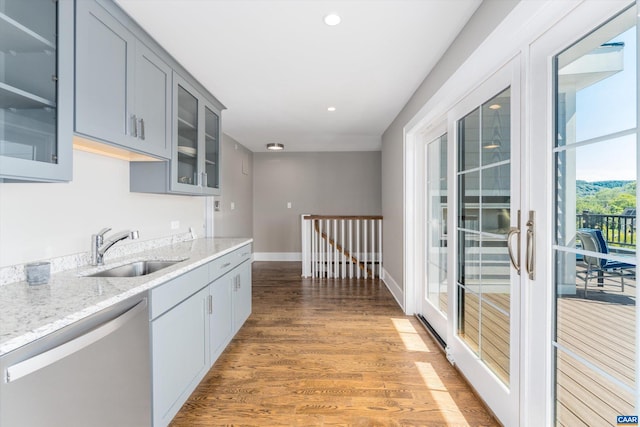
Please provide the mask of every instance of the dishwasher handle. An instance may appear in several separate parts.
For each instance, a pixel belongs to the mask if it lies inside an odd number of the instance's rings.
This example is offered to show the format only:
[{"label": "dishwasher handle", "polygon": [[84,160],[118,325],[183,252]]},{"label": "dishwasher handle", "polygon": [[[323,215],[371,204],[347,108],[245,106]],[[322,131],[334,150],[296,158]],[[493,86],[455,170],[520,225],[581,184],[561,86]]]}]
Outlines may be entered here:
[{"label": "dishwasher handle", "polygon": [[146,309],[147,305],[147,298],[144,298],[134,306],[119,316],[99,326],[80,336],[51,349],[8,367],[5,374],[4,382],[7,383],[13,382],[21,378],[44,368],[77,352],[87,347],[119,329]]}]

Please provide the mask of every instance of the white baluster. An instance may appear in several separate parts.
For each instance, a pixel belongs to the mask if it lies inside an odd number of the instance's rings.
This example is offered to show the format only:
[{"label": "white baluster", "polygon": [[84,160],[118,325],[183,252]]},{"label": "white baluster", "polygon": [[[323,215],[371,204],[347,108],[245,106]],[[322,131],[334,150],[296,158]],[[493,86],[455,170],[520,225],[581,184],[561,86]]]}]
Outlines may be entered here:
[{"label": "white baluster", "polygon": [[360,226],[361,220],[356,220],[356,254],[355,258],[357,263],[356,273],[356,277],[358,280],[361,276],[360,263]]},{"label": "white baluster", "polygon": [[352,260],[353,254],[353,219],[349,219],[348,224],[348,250],[351,256],[348,257],[349,277],[351,280],[353,277],[353,264]]},{"label": "white baluster", "polygon": [[327,278],[328,278],[332,277],[331,260],[331,253],[330,244],[331,232],[330,221],[328,218],[325,223],[326,229],[326,240],[325,245],[326,261],[326,266]]},{"label": "white baluster", "polygon": [[315,221],[313,218],[311,221],[311,265],[312,277],[316,277],[316,238]]},{"label": "white baluster", "polygon": [[345,245],[345,220],[341,218],[340,224],[341,222],[341,241],[342,253],[340,257],[341,261],[341,273],[340,277],[343,279],[346,278],[346,266]]},{"label": "white baluster", "polygon": [[378,239],[379,245],[378,254],[379,278],[383,278],[383,270],[382,257],[383,253],[382,238],[383,235],[382,230],[382,219],[380,219],[376,222],[378,222],[378,234],[379,238]]},{"label": "white baluster", "polygon": [[371,242],[371,262],[372,266],[371,271],[371,277],[375,279],[376,267],[376,263],[375,265],[376,260],[375,251],[376,245],[375,222],[374,218],[370,222],[371,230],[370,228]]},{"label": "white baluster", "polygon": [[363,220],[363,239],[364,251],[363,256],[364,274],[364,278],[367,279],[368,278],[367,261],[368,239],[367,231],[368,227],[368,220],[364,219],[366,220]]}]

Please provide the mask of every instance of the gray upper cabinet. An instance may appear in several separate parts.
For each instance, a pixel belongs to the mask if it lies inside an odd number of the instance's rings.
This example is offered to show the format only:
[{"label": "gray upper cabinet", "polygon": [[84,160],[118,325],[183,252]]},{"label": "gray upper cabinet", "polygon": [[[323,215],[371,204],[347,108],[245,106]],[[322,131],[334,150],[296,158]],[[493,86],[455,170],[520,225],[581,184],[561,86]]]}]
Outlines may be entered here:
[{"label": "gray upper cabinet", "polygon": [[78,1],[76,15],[76,97],[75,132],[95,139],[138,152],[168,159],[171,154],[171,67],[149,49],[112,14],[95,1]]},{"label": "gray upper cabinet", "polygon": [[197,88],[195,83],[184,78],[174,71],[173,76],[173,150],[171,159],[168,163],[148,162],[130,162],[131,191],[138,192],[165,193],[192,195],[220,195],[219,175],[220,155],[220,111],[224,108],[220,103]]},{"label": "gray upper cabinet", "polygon": [[72,176],[72,141],[74,58],[73,44],[74,30],[74,4],[72,0],[60,0],[56,2],[49,0],[2,0],[0,4],[0,181],[70,181]]}]

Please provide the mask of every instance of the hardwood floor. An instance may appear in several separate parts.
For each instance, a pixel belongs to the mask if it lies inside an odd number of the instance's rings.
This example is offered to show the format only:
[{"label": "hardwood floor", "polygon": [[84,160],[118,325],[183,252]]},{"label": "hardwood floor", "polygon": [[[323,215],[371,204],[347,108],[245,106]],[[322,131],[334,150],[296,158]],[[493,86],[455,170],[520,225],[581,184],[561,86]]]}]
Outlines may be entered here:
[{"label": "hardwood floor", "polygon": [[436,344],[413,317],[404,316],[384,284],[377,280],[302,279],[300,263],[255,262],[253,266],[253,311],[250,318],[172,422],[171,427],[228,425],[265,426],[480,426],[498,425],[460,375],[448,362]]}]

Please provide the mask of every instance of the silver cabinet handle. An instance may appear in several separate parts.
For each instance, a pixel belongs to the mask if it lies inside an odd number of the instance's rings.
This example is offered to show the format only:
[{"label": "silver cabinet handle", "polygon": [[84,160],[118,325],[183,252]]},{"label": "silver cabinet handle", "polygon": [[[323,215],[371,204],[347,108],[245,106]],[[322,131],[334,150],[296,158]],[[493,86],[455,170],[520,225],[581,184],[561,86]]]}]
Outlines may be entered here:
[{"label": "silver cabinet handle", "polygon": [[138,137],[137,120],[137,118],[135,114],[132,114],[130,117],[130,135],[136,138]]},{"label": "silver cabinet handle", "polygon": [[208,297],[208,313],[211,314],[213,313],[213,297],[214,296],[210,295]]},{"label": "silver cabinet handle", "polygon": [[139,120],[140,130],[139,135],[139,139],[144,140],[145,140],[145,130],[144,119],[142,118],[140,119]]},{"label": "silver cabinet handle", "polygon": [[[521,234],[520,225],[520,211],[518,211],[517,218],[517,227],[511,227],[508,233],[507,237],[507,241],[508,251],[511,263],[516,270],[519,276],[521,274],[521,270],[520,247],[520,232]],[[517,261],[513,253],[512,238],[515,235],[517,235]]]},{"label": "silver cabinet handle", "polygon": [[231,265],[231,262],[228,262],[224,264],[219,268],[223,269]]},{"label": "silver cabinet handle", "polygon": [[535,211],[529,211],[529,218],[526,224],[527,228],[526,236],[526,269],[528,276],[530,280],[535,280],[535,275],[534,271],[535,267],[535,227],[534,229],[535,221]]},{"label": "silver cabinet handle", "polygon": [[37,355],[8,367],[6,370],[5,382],[7,383],[15,381],[25,376],[42,369],[79,351],[87,347],[119,329],[147,308],[147,299],[144,298],[134,306],[119,316],[80,336],[72,340]]}]

